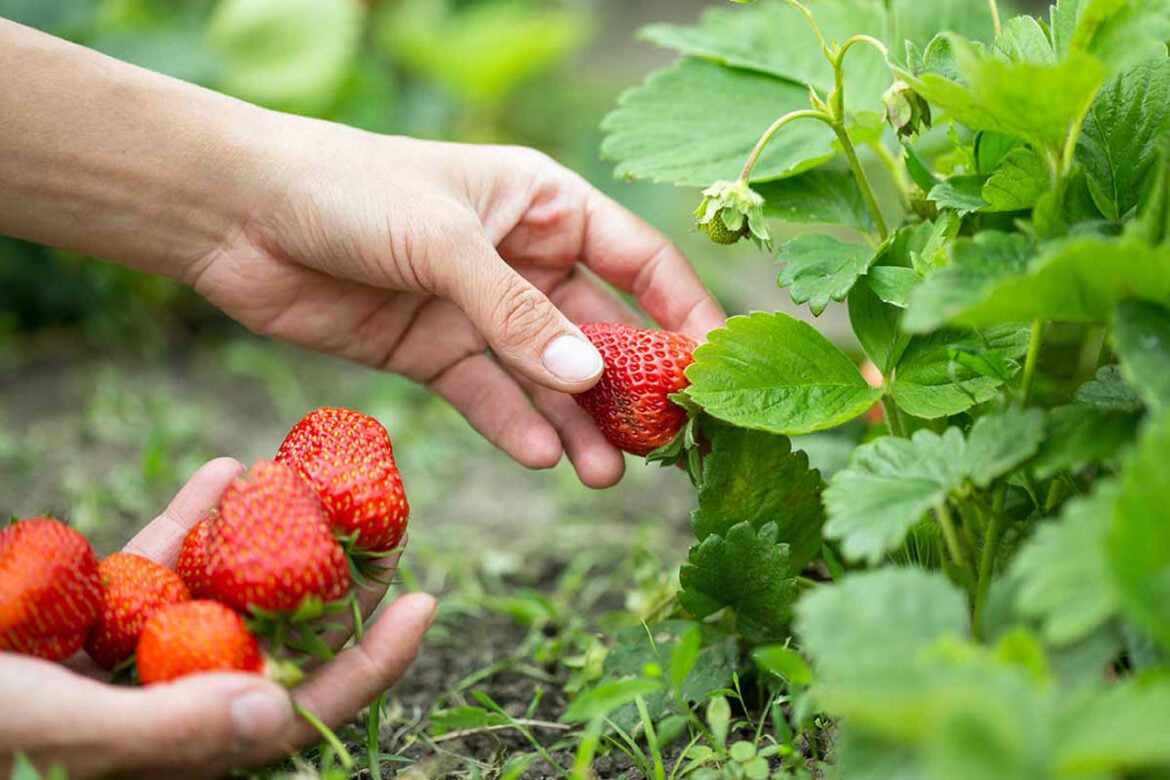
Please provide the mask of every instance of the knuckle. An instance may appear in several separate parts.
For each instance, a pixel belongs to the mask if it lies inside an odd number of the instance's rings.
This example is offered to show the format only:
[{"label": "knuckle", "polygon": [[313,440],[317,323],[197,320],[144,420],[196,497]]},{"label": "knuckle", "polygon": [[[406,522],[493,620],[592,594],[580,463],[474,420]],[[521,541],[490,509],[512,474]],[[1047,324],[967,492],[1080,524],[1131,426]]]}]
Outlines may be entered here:
[{"label": "knuckle", "polygon": [[545,297],[537,289],[522,283],[512,283],[503,291],[495,305],[494,318],[501,326],[499,333],[497,348],[516,349],[525,345],[533,339],[548,322]]}]

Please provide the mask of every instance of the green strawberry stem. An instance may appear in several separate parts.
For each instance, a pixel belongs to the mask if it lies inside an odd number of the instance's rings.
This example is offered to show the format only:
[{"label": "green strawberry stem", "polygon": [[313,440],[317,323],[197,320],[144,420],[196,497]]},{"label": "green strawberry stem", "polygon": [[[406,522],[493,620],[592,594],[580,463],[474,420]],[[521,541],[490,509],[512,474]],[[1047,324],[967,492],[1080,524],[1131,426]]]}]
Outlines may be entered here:
[{"label": "green strawberry stem", "polygon": [[380,723],[381,713],[386,701],[386,693],[384,691],[378,695],[370,706],[367,722],[367,738],[366,742],[367,754],[367,768],[371,778],[381,778]]},{"label": "green strawberry stem", "polygon": [[355,764],[355,760],[335,733],[314,714],[294,699],[293,706],[296,713],[313,727],[330,747],[334,750],[345,769],[352,769]]},{"label": "green strawberry stem", "polygon": [[795,120],[805,118],[816,119],[832,126],[832,118],[825,112],[813,109],[801,109],[785,114],[775,121],[761,136],[747,159],[739,177],[739,182],[748,183],[752,169],[765,148],[772,138],[782,127]]},{"label": "green strawberry stem", "polygon": [[996,0],[988,0],[988,6],[992,21],[994,35],[997,39],[1001,33],[1001,25],[999,12],[997,2]]}]

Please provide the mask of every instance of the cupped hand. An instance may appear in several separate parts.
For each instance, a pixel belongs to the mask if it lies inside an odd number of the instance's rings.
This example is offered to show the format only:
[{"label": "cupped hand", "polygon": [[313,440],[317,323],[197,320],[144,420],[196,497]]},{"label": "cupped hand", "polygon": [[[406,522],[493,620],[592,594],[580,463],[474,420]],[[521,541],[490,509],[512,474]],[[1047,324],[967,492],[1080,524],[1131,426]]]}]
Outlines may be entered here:
[{"label": "cupped hand", "polygon": [[452,403],[484,436],[527,467],[552,467],[566,451],[584,484],[609,487],[621,478],[625,462],[566,393],[586,390],[601,375],[601,359],[573,323],[598,320],[639,322],[633,312],[598,281],[602,280],[627,293],[661,326],[700,338],[723,323],[723,313],[681,253],[657,231],[545,155],[526,148],[451,144],[371,134],[332,124],[274,114],[267,195],[221,245],[189,268],[185,279],[228,314],[258,332],[403,375],[428,385]]},{"label": "cupped hand", "polygon": [[[68,667],[18,655],[0,652],[0,702],[17,717],[0,718],[0,772],[4,772],[18,749],[39,765],[63,764],[72,778],[115,775],[139,777],[206,777],[220,775],[233,768],[261,766],[320,739],[315,730],[293,714],[288,691],[258,675],[207,673],[141,689],[108,685],[93,665],[79,655]],[[399,678],[409,666],[432,619],[435,603],[427,594],[411,594],[396,599],[365,632],[362,641],[340,652],[333,660],[315,669],[292,693],[298,702],[332,727],[339,727]],[[223,457],[206,464],[188,482],[166,510],[124,548],[173,567],[185,532],[217,501],[225,486],[243,470],[238,462]],[[366,612],[371,611],[385,590],[365,593]]]}]

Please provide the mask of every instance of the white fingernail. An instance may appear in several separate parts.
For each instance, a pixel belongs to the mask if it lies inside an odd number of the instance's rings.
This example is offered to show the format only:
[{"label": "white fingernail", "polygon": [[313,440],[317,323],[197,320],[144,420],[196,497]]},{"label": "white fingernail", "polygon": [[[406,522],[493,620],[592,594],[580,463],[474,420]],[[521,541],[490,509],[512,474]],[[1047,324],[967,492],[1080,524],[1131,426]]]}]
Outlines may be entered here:
[{"label": "white fingernail", "polygon": [[262,743],[272,738],[284,729],[291,716],[291,708],[287,698],[274,693],[263,691],[253,691],[239,696],[231,702],[230,708],[236,740],[246,745]]},{"label": "white fingernail", "polygon": [[600,374],[603,369],[602,358],[593,345],[581,337],[569,335],[563,335],[553,340],[546,348],[542,357],[544,367],[564,382],[578,382],[588,380]]}]

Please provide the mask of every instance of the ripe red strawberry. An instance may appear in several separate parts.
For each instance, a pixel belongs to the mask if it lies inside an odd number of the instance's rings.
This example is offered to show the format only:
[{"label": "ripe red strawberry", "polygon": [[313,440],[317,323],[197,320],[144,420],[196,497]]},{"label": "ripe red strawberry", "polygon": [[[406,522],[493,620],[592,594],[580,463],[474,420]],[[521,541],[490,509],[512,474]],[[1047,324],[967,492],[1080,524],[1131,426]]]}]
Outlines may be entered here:
[{"label": "ripe red strawberry", "polygon": [[206,550],[209,579],[208,596],[242,612],[253,606],[272,613],[293,613],[308,596],[327,603],[340,598],[349,589],[350,579],[346,558],[338,540],[333,536],[316,495],[291,466],[270,461],[258,461],[246,476],[233,482],[223,493],[218,508],[218,516],[209,525]]},{"label": "ripe red strawberry", "polygon": [[192,598],[201,598],[207,595],[210,587],[210,580],[207,569],[206,548],[210,523],[215,515],[213,511],[194,525],[185,537],[180,550],[175,570],[189,590]]},{"label": "ripe red strawberry", "polygon": [[581,326],[581,330],[601,353],[604,363],[603,375],[596,385],[575,397],[578,404],[588,412],[610,443],[622,450],[637,455],[645,455],[671,441],[686,422],[686,412],[668,399],[667,395],[683,390],[689,383],[684,374],[697,343],[688,336],[673,332],[642,329],[615,323],[589,323]]},{"label": "ripe red strawberry", "polygon": [[358,533],[352,548],[361,551],[386,551],[398,545],[406,528],[409,510],[388,432],[375,418],[347,409],[322,408],[308,414],[292,428],[279,449],[275,460],[293,465],[316,491],[335,531],[346,537]]},{"label": "ripe red strawberry", "polygon": [[101,595],[97,561],[88,542],[83,535],[55,519],[40,517],[17,521],[0,531],[0,649],[56,660],[67,658],[79,650],[98,615]]},{"label": "ripe red strawberry", "polygon": [[264,662],[256,639],[248,630],[241,616],[224,605],[209,600],[194,600],[166,606],[156,611],[144,625],[137,644],[136,663],[139,680],[146,685],[171,680],[194,673],[216,671],[262,672]]},{"label": "ripe red strawberry", "polygon": [[107,669],[111,669],[129,658],[133,653],[144,624],[153,613],[165,605],[186,601],[191,597],[187,587],[176,573],[149,559],[132,553],[117,552],[99,561],[98,569],[102,590],[101,610],[85,644],[86,651],[94,661]]}]

